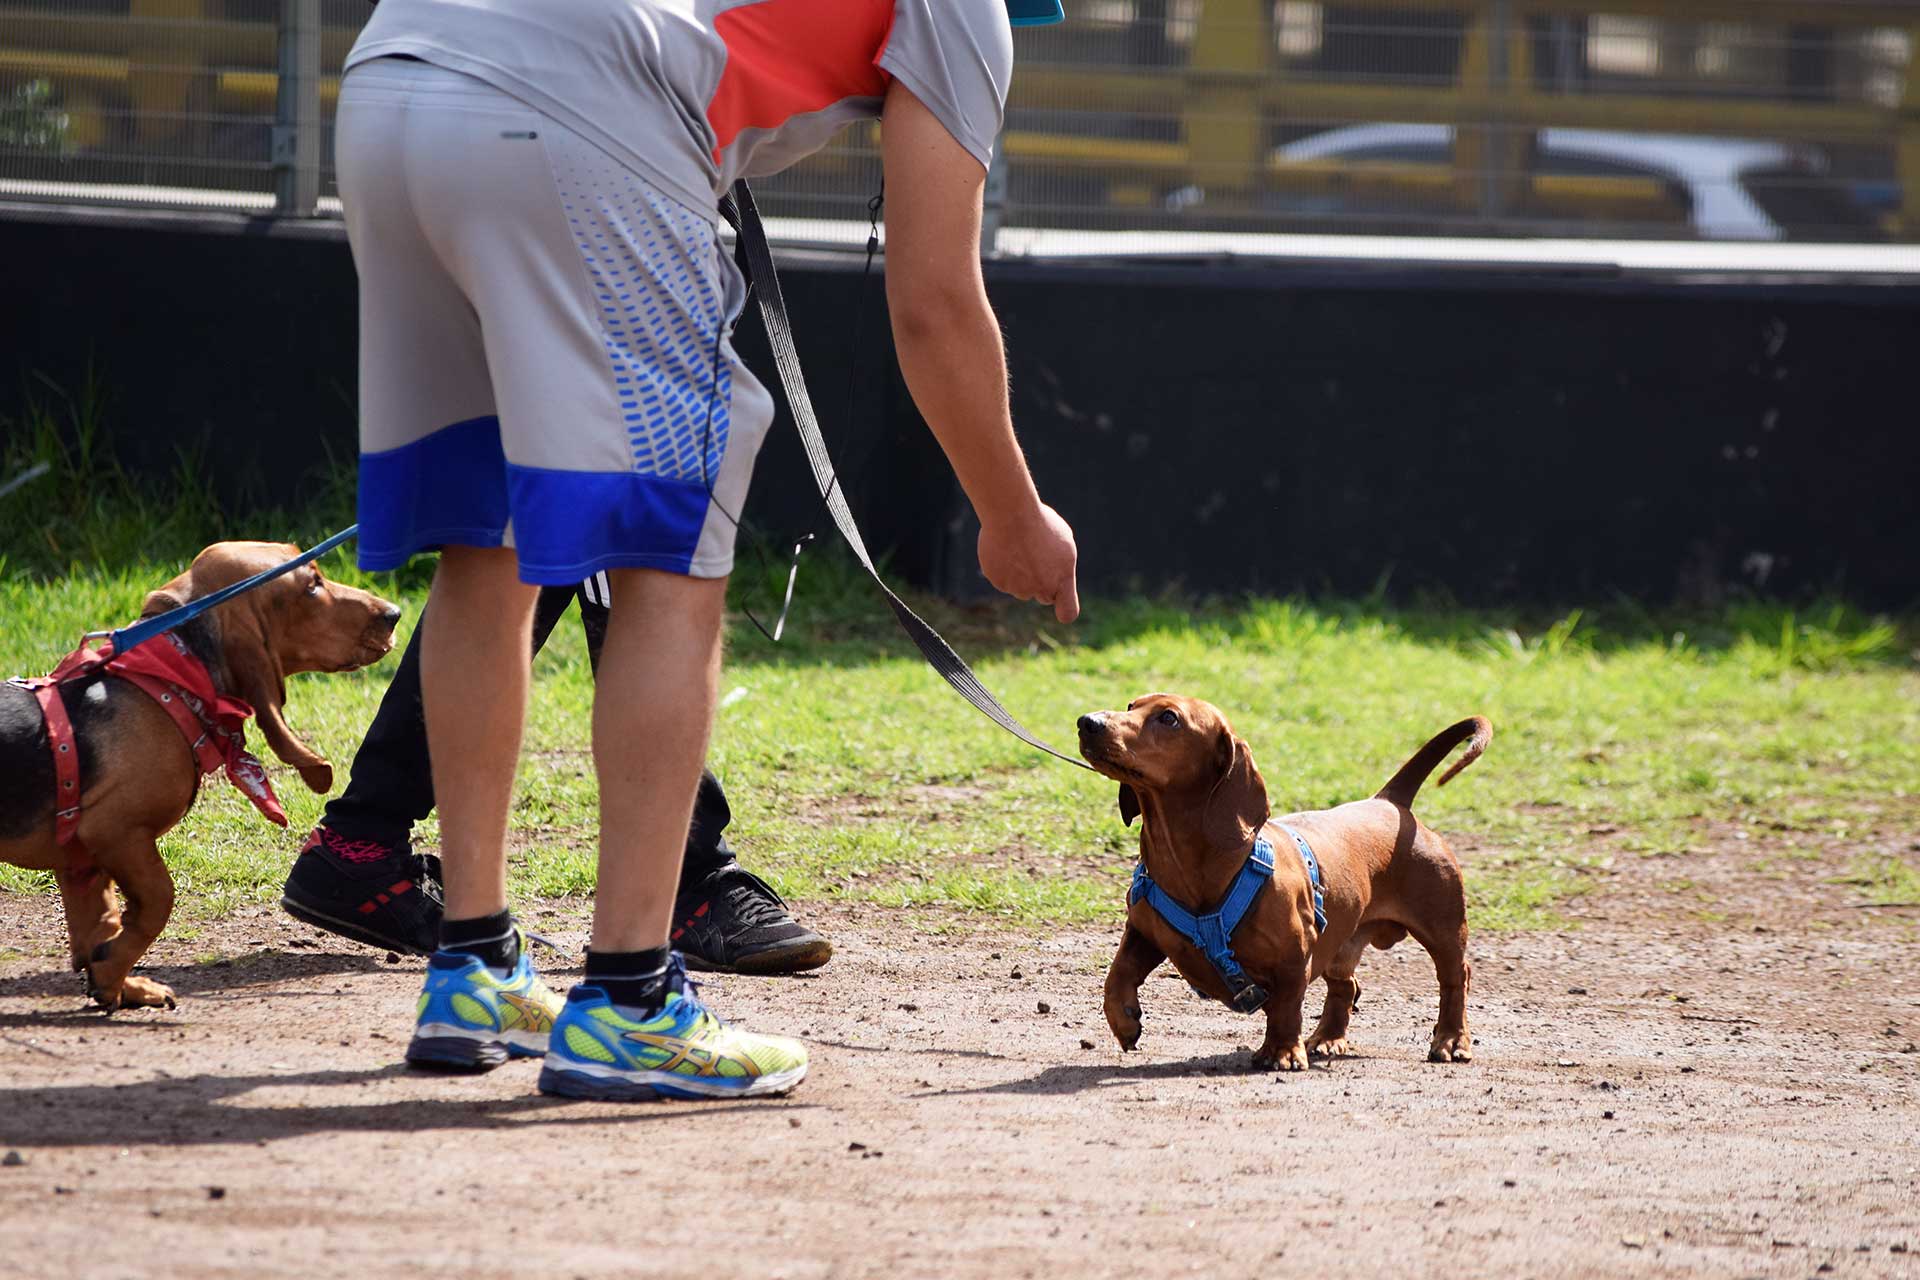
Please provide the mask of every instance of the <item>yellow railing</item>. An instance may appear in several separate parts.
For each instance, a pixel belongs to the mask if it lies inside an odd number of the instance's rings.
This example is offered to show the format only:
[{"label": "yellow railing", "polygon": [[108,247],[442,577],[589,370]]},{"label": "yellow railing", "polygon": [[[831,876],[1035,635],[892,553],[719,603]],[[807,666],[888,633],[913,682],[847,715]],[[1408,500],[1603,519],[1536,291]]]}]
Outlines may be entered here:
[{"label": "yellow railing", "polygon": [[[1017,132],[1007,137],[1008,154],[1111,175],[1120,182],[1188,183],[1204,189],[1212,209],[1249,203],[1258,192],[1371,191],[1422,207],[1477,209],[1494,193],[1509,209],[1592,218],[1676,214],[1671,201],[1650,183],[1529,174],[1532,131],[1551,127],[1712,135],[1884,146],[1891,150],[1903,196],[1895,233],[1920,236],[1920,3],[1785,4],[1742,0],[1389,0],[1392,11],[1455,14],[1462,20],[1457,70],[1450,82],[1409,86],[1289,72],[1278,52],[1271,0],[1203,0],[1187,65],[1161,69],[1025,63],[1014,77],[1013,107],[1179,119],[1180,142]],[[1559,93],[1536,89],[1528,18],[1596,14],[1704,21],[1813,23],[1837,29],[1905,29],[1912,55],[1902,99],[1894,106],[1755,100],[1658,92]],[[1268,143],[1276,126],[1302,121],[1323,125],[1382,121],[1458,125],[1450,166],[1280,160]]]},{"label": "yellow railing", "polygon": [[[1389,77],[1315,74],[1291,70],[1278,50],[1273,0],[1205,0],[1199,7],[1184,64],[1163,69],[1023,61],[1013,84],[1014,113],[1065,112],[1171,122],[1173,139],[1096,136],[1059,127],[1011,130],[1004,145],[1012,161],[1103,180],[1114,203],[1144,202],[1149,192],[1188,184],[1205,190],[1209,209],[1253,208],[1261,192],[1370,194],[1419,209],[1472,210],[1494,206],[1575,217],[1665,222],[1679,215],[1669,195],[1651,180],[1552,176],[1530,173],[1531,133],[1549,127],[1724,135],[1884,148],[1902,188],[1895,232],[1920,237],[1920,64],[1909,67],[1899,100],[1886,106],[1679,94],[1666,87],[1562,93],[1536,87],[1529,19],[1605,14],[1698,22],[1813,23],[1837,30],[1903,29],[1920,63],[1920,2],[1787,4],[1786,0],[1389,0],[1393,13],[1458,17],[1458,54],[1451,77],[1436,83],[1382,83]],[[273,25],[219,20],[212,0],[130,0],[126,17],[89,16],[0,4],[0,85],[41,76],[58,86],[80,144],[102,135],[105,104],[127,104],[138,144],[187,145],[197,118],[273,115],[278,83]],[[1305,121],[1321,125],[1382,121],[1456,125],[1450,165],[1284,160],[1270,144],[1276,128]],[[322,65],[337,68],[356,31],[343,25],[322,30]],[[337,76],[320,84],[325,108],[337,97]]]}]

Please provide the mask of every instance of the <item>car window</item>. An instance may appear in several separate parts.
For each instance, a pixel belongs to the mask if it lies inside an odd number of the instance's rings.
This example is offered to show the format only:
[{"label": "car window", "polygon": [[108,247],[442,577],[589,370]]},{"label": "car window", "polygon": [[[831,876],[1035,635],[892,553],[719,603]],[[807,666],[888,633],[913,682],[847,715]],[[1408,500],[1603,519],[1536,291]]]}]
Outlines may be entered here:
[{"label": "car window", "polygon": [[1792,238],[1802,240],[1881,240],[1886,237],[1873,211],[1853,201],[1845,187],[1826,175],[1779,168],[1748,170],[1740,175],[1740,185],[1762,210]]},{"label": "car window", "polygon": [[1354,148],[1324,157],[1328,160],[1390,162],[1428,164],[1442,164],[1450,162],[1450,149],[1444,145],[1415,143],[1387,144]]}]

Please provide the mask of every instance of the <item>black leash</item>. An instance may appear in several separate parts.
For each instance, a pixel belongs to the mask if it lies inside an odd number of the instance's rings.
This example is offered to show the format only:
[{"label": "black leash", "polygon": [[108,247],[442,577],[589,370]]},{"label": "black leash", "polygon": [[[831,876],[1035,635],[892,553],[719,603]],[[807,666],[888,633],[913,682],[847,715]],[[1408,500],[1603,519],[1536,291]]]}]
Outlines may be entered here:
[{"label": "black leash", "polygon": [[757,208],[745,181],[735,183],[732,196],[721,202],[721,213],[735,229],[786,397],[823,501],[834,523],[860,563],[887,600],[900,625],[927,661],[961,696],[1005,730],[1036,749],[1081,768],[1092,769],[1083,760],[1060,751],[1035,736],[1002,706],[938,632],[910,609],[881,579],[841,490],[808,393],[773,262]]}]

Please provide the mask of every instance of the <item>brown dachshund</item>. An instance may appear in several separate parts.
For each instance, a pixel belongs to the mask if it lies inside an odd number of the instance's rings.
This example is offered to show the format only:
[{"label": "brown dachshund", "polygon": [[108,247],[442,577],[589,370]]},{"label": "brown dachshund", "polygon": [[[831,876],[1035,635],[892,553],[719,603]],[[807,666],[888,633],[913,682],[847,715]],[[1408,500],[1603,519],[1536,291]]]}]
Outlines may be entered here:
[{"label": "brown dachshund", "polygon": [[[0,861],[55,873],[63,899],[74,968],[87,974],[89,995],[106,1009],[175,1003],[168,987],[130,973],[168,921],[175,888],[155,842],[189,811],[205,765],[161,701],[112,672],[95,671],[58,686],[78,751],[80,802],[75,838],[63,843],[56,835],[56,778],[46,718],[32,691],[0,683]],[[212,693],[250,702],[269,747],[317,793],[331,790],[332,766],[290,729],[283,715],[287,674],[348,671],[370,664],[390,651],[399,607],[362,590],[330,582],[308,565],[216,608],[170,632],[211,677]],[[189,570],[146,598],[142,617],[163,613],[299,554],[288,544],[225,541],[204,549]],[[115,904],[114,884],[126,898],[124,914]]]},{"label": "brown dachshund", "polygon": [[[1118,782],[1122,821],[1141,817],[1140,856],[1146,877],[1194,917],[1218,910],[1239,881],[1259,835],[1271,846],[1272,873],[1231,933],[1231,958],[1265,998],[1267,1032],[1253,1065],[1301,1071],[1313,1053],[1348,1055],[1347,1027],[1360,990],[1353,976],[1368,945],[1387,949],[1411,933],[1433,958],[1440,986],[1440,1008],[1428,1060],[1464,1062],[1472,1058],[1464,1002],[1470,980],[1463,880],[1457,861],[1444,840],[1414,816],[1409,805],[1429,774],[1463,741],[1469,749],[1439,781],[1443,784],[1481,754],[1491,740],[1491,724],[1480,716],[1459,722],[1429,742],[1371,799],[1275,820],[1250,750],[1218,709],[1202,700],[1155,693],[1133,701],[1125,712],[1095,712],[1079,718],[1080,751],[1096,770]],[[1141,1032],[1139,985],[1164,958],[1200,993],[1232,1005],[1236,993],[1207,954],[1142,897],[1130,903],[1125,931],[1105,984],[1105,1015],[1122,1048],[1134,1049]],[[1302,1001],[1308,984],[1324,975],[1328,991],[1318,1026],[1302,1043]],[[1313,876],[1288,828],[1302,836],[1321,866],[1325,926],[1317,926]]]}]

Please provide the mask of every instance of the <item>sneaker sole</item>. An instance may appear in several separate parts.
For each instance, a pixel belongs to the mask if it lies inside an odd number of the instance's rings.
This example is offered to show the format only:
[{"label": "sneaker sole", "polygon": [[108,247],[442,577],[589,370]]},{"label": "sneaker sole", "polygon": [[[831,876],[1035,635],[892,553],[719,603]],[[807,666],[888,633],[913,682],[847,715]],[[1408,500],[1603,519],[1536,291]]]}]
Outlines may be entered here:
[{"label": "sneaker sole", "polygon": [[294,918],[314,927],[378,949],[419,956],[431,954],[431,950],[423,950],[413,945],[379,935],[352,922],[339,919],[300,903],[291,897],[283,896],[280,903],[285,912]]},{"label": "sneaker sole", "polygon": [[740,956],[727,965],[716,964],[690,951],[681,953],[688,969],[707,972],[726,972],[758,976],[780,976],[813,970],[825,965],[832,959],[833,947],[825,938],[816,938],[767,948]]},{"label": "sneaker sole", "polygon": [[431,1071],[474,1074],[491,1070],[503,1064],[511,1057],[544,1057],[547,1051],[545,1035],[526,1032],[505,1032],[501,1038],[477,1038],[460,1033],[456,1028],[437,1024],[418,1028],[407,1049],[405,1059],[410,1066]]},{"label": "sneaker sole", "polygon": [[542,1071],[537,1086],[541,1093],[576,1099],[606,1101],[699,1100],[777,1096],[790,1092],[805,1078],[807,1066],[756,1077],[746,1085],[712,1083],[664,1072],[629,1072],[582,1063],[558,1066],[550,1059]]}]

